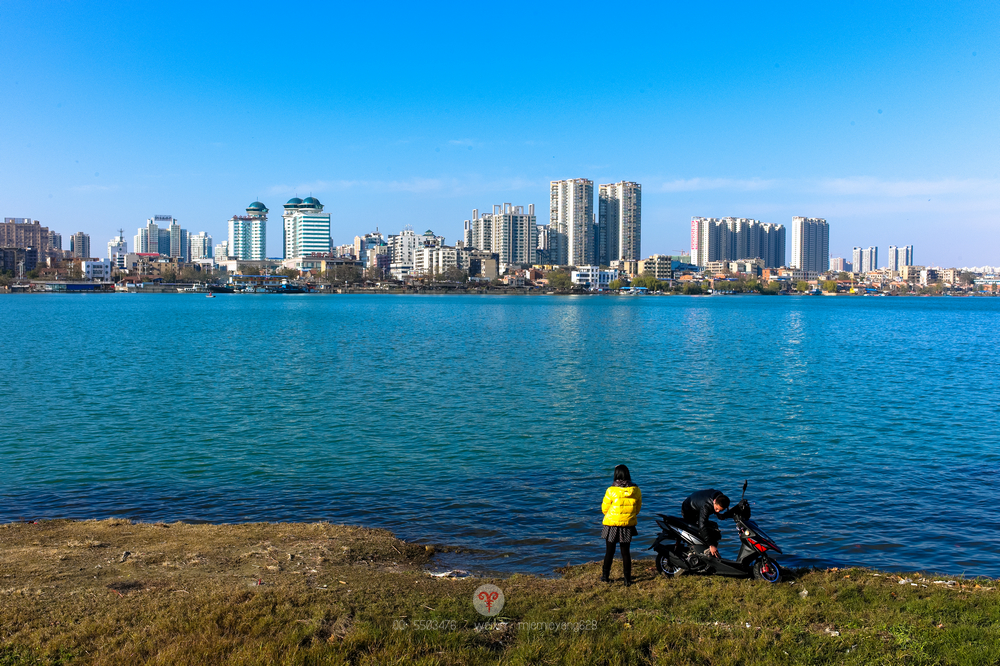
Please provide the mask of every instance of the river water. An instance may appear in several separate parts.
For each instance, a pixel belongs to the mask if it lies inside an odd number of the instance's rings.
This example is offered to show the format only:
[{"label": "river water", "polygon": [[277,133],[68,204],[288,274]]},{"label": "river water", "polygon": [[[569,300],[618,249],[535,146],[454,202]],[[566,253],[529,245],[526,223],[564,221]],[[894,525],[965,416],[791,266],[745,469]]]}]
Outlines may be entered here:
[{"label": "river water", "polygon": [[[476,549],[460,563],[481,571],[552,573],[554,567],[598,559],[602,555],[600,502],[615,464],[627,463],[645,498],[633,552],[653,542],[655,512],[676,513],[688,492],[713,486],[737,498],[746,478],[755,519],[782,546],[786,565],[850,565],[1000,576],[998,517],[1000,454],[1000,298],[411,296],[221,295],[51,294],[0,297],[0,521],[121,516],[144,521],[327,521],[389,528],[403,538]],[[735,555],[737,540],[724,524],[723,554]]]}]

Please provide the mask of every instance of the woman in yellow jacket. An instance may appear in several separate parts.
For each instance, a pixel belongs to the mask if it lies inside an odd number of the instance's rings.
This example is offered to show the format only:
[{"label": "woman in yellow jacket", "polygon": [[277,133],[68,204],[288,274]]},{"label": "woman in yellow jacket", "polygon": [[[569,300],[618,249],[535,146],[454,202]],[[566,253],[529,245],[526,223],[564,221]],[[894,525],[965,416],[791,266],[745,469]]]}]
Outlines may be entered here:
[{"label": "woman in yellow jacket", "polygon": [[602,504],[602,511],[604,515],[602,537],[606,542],[606,552],[603,563],[601,582],[610,582],[609,576],[615,550],[615,543],[620,544],[623,564],[624,584],[629,587],[632,583],[631,572],[630,543],[632,538],[637,535],[636,524],[642,501],[640,489],[632,482],[628,468],[624,465],[617,465],[614,470],[613,485],[607,489]]}]

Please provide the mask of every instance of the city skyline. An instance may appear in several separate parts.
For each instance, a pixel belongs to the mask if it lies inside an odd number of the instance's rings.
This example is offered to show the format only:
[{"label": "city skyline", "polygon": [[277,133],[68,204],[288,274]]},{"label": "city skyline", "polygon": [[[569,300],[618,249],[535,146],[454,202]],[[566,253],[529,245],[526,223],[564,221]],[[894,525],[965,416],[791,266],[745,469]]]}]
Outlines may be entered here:
[{"label": "city skyline", "polygon": [[[640,20],[622,54],[631,67],[595,58],[572,35],[588,31],[601,6],[586,4],[567,18],[557,8],[513,6],[431,16],[408,6],[388,13],[360,6],[310,8],[310,22],[320,28],[348,23],[378,27],[288,50],[270,46],[237,56],[216,25],[244,35],[283,15],[273,9],[239,13],[223,6],[206,8],[204,20],[192,21],[185,7],[122,6],[113,24],[92,7],[10,1],[0,11],[10,43],[33,46],[5,50],[0,94],[13,102],[0,109],[5,159],[0,166],[0,215],[35,219],[67,236],[80,230],[103,242],[120,228],[134,229],[158,211],[170,211],[183,227],[225,239],[227,220],[248,201],[260,200],[272,208],[293,197],[323,199],[335,244],[401,219],[458,240],[469,211],[490,202],[516,201],[544,213],[550,181],[581,176],[597,184],[627,180],[643,184],[642,255],[675,253],[687,246],[689,218],[738,216],[786,226],[793,216],[823,217],[838,231],[830,237],[830,254],[847,257],[858,243],[885,247],[902,239],[935,252],[924,260],[944,265],[1000,264],[1000,177],[994,157],[1000,145],[994,102],[1000,89],[1000,54],[992,44],[1000,6],[981,1],[948,8],[931,3],[888,4],[869,8],[862,22],[851,7],[807,8],[778,5],[756,10],[734,3],[722,9],[638,5]],[[509,32],[514,45],[501,54],[483,50],[455,61],[467,33],[488,29]],[[267,248],[281,247],[282,228],[267,226]],[[405,38],[422,29],[434,32],[435,40],[414,44]],[[171,34],[171,49],[150,49],[162,34]],[[584,58],[587,66],[566,68],[566,57]],[[741,37],[754,33],[753,49]],[[713,49],[690,48],[711,41]],[[504,89],[504,104],[492,99]]]}]

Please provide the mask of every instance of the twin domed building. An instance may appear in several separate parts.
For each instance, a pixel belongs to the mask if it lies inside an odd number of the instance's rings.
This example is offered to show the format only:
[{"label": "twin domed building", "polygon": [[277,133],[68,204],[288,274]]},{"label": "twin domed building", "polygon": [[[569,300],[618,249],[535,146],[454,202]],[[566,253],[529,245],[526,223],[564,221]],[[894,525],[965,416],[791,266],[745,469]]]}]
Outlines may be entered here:
[{"label": "twin domed building", "polygon": [[[314,197],[310,196],[303,199],[295,197],[284,204],[283,221],[283,259],[288,260],[319,253],[325,254],[330,251],[330,215],[323,213],[323,204]],[[261,261],[266,259],[266,225],[268,209],[261,201],[254,201],[246,209],[246,215],[233,216],[229,221],[229,256],[239,260]]]}]

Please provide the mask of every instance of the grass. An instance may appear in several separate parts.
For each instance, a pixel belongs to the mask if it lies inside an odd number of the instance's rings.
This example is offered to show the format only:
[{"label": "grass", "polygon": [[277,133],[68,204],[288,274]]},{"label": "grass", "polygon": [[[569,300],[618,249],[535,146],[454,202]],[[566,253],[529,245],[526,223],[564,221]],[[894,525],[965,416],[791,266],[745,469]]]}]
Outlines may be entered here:
[{"label": "grass", "polygon": [[[671,580],[656,576],[650,562],[635,562],[636,586],[600,584],[598,563],[563,568],[559,579],[517,575],[504,579],[442,579],[429,576],[423,567],[434,558],[429,548],[399,541],[386,531],[325,524],[170,525],[110,521],[57,521],[0,525],[0,666],[38,664],[609,664],[983,664],[1000,662],[1000,598],[993,582],[906,574],[901,585],[897,575],[863,569],[792,571],[781,584],[686,576]],[[477,615],[471,602],[474,590],[485,581],[501,586],[507,602],[496,619]]]}]

